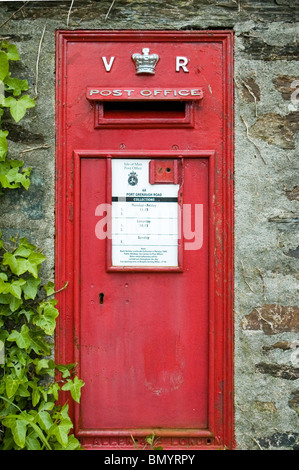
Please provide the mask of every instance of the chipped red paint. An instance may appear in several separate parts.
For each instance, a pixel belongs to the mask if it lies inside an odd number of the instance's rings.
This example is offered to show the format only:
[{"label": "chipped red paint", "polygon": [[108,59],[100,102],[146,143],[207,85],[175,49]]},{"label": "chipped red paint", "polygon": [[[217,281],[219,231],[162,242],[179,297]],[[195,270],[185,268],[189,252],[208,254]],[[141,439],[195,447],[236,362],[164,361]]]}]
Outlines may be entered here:
[{"label": "chipped red paint", "polygon": [[[191,32],[115,31],[59,31],[57,35],[57,102],[56,281],[58,287],[69,281],[69,287],[57,295],[60,310],[56,342],[56,360],[60,363],[78,362],[78,373],[85,383],[80,405],[70,403],[76,434],[87,449],[111,449],[132,448],[130,434],[141,439],[155,431],[161,438],[163,449],[205,449],[234,448],[233,417],[233,33],[224,31]],[[201,204],[204,208],[202,247],[195,251],[179,248],[179,268],[143,269],[127,268],[114,270],[109,264],[110,244],[94,236],[96,205],[109,201],[111,185],[109,161],[120,158],[144,158],[161,163],[161,168],[177,171],[172,182],[180,181],[183,203],[188,204]],[[101,93],[92,93],[92,100],[87,99],[88,90],[110,90],[116,95],[129,87],[138,90],[148,90],[144,97],[157,90],[186,90],[169,100],[156,91],[153,107],[143,108],[130,99],[119,107],[109,105],[108,97],[96,99]],[[137,75],[131,55],[147,47],[160,56],[154,76]],[[162,182],[172,184],[170,175],[158,176],[152,162],[151,173],[152,183]]]}]

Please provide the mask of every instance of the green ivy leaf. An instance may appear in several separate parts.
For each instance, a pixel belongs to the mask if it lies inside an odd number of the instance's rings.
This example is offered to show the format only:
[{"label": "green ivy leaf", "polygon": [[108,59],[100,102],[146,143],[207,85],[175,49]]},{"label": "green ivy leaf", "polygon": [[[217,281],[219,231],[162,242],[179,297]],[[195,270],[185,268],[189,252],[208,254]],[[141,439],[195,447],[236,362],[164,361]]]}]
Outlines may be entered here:
[{"label": "green ivy leaf", "polygon": [[1,294],[6,291],[7,287],[7,283],[5,282],[4,281],[1,277],[0,280],[0,294]]},{"label": "green ivy leaf", "polygon": [[6,305],[10,305],[9,304],[11,300],[11,296],[9,295],[0,294],[0,311],[1,315],[5,316],[9,316],[11,314],[10,310],[8,313]]},{"label": "green ivy leaf", "polygon": [[23,302],[22,299],[19,299],[15,297],[11,296],[11,299],[9,303],[9,307],[12,313],[16,312],[19,309]]},{"label": "green ivy leaf", "polygon": [[18,379],[14,379],[11,375],[9,375],[5,377],[5,385],[7,398],[10,399],[14,396],[18,389],[20,382]]},{"label": "green ivy leaf", "polygon": [[49,360],[45,359],[42,359],[38,360],[38,359],[34,361],[34,363],[36,366],[36,373],[39,375],[42,369],[47,369],[49,366]]},{"label": "green ivy leaf", "polygon": [[4,51],[0,51],[0,80],[3,81],[7,75],[9,71],[9,63],[7,55]]},{"label": "green ivy leaf", "polygon": [[[50,445],[39,426],[34,422],[36,417],[20,410],[22,414],[18,415],[9,415],[3,422],[4,425],[11,428],[14,439],[17,445],[22,448],[22,442],[19,438],[17,430],[14,433],[13,428],[15,428],[15,421],[21,421],[26,423],[25,436],[26,437],[27,428],[28,424],[38,436],[44,444],[49,450],[52,450]],[[31,413],[37,414],[36,413],[31,411]],[[23,446],[24,447],[25,443]]]},{"label": "green ivy leaf", "polygon": [[13,437],[15,442],[22,450],[23,447],[24,449],[27,430],[28,422],[20,417],[12,418],[9,417],[3,420],[3,422],[4,426],[8,427],[11,429]]},{"label": "green ivy leaf", "polygon": [[7,153],[8,148],[7,139],[8,131],[4,131],[0,130],[0,161],[4,161]]},{"label": "green ivy leaf", "polygon": [[46,257],[42,254],[38,252],[33,252],[29,255],[28,260],[31,264],[35,264],[37,266],[43,263],[46,259]]},{"label": "green ivy leaf", "polygon": [[31,299],[33,300],[36,298],[39,286],[40,286],[41,280],[38,278],[35,279],[31,277],[29,278],[28,278],[25,284],[25,285],[22,286],[22,289],[24,293],[24,297],[27,301],[27,299]]},{"label": "green ivy leaf", "polygon": [[14,189],[20,187],[20,185],[19,184],[15,182],[16,175],[18,174],[18,169],[11,169],[7,171],[6,174],[1,174],[0,177],[0,181],[3,188],[7,188]]},{"label": "green ivy leaf", "polygon": [[31,168],[24,168],[22,171],[22,172],[17,173],[15,177],[15,181],[16,183],[20,183],[26,190],[28,190],[30,185],[30,181],[29,177],[31,172]]},{"label": "green ivy leaf", "polygon": [[17,275],[20,275],[25,273],[26,272],[26,268],[22,267],[22,265],[20,265],[20,261],[11,253],[8,253],[8,252],[4,254],[3,259],[3,265],[8,265],[13,273]]},{"label": "green ivy leaf", "polygon": [[[52,401],[46,401],[48,402],[43,402],[39,407],[38,413],[40,413],[42,411],[49,411],[53,410],[54,406],[55,408],[55,403]],[[47,399],[47,398],[48,397],[44,398]]]},{"label": "green ivy leaf", "polygon": [[64,447],[66,447],[68,443],[68,435],[70,430],[73,426],[69,419],[62,419],[59,425],[55,424],[51,427],[49,431],[49,435],[54,435],[59,443]]},{"label": "green ivy leaf", "polygon": [[69,379],[68,378],[67,383],[62,386],[62,390],[65,391],[70,391],[72,397],[78,404],[80,401],[81,393],[81,389],[84,385],[84,382],[76,376],[75,376],[73,380]]},{"label": "green ivy leaf", "polygon": [[39,402],[41,396],[39,388],[35,383],[34,386],[32,388],[32,404],[34,408]]},{"label": "green ivy leaf", "polygon": [[55,292],[55,286],[53,282],[49,281],[46,285],[43,286],[47,294],[47,296],[50,296],[54,294]]},{"label": "green ivy leaf", "polygon": [[3,103],[2,103],[4,107],[9,108],[14,105],[14,104],[16,101],[17,100],[13,97],[9,96],[10,97],[5,97]]},{"label": "green ivy leaf", "polygon": [[27,271],[31,273],[33,276],[33,277],[37,279],[38,277],[38,266],[34,263],[30,263],[29,259],[27,260],[23,259],[25,260],[19,260],[20,274]]},{"label": "green ivy leaf", "polygon": [[5,90],[8,92],[12,92],[13,96],[17,96],[21,95],[22,91],[27,91],[29,87],[28,86],[28,81],[26,80],[20,80],[16,78],[13,78],[7,77],[4,82],[5,86]]},{"label": "green ivy leaf", "polygon": [[21,257],[17,257],[11,253],[5,253],[3,257],[3,264],[9,266],[12,272],[18,276],[22,275],[26,272],[30,272],[36,280],[38,278],[38,272],[40,264],[45,261],[46,257],[40,253],[31,253],[27,259]]},{"label": "green ivy leaf", "polygon": [[64,451],[71,450],[81,450],[81,446],[79,441],[75,438],[76,437],[72,434],[68,436],[68,442],[66,446],[65,447],[58,444],[55,444],[55,450],[66,450]]},{"label": "green ivy leaf", "polygon": [[56,383],[52,383],[48,388],[48,393],[54,397],[54,400],[58,400],[59,393],[60,389],[59,385]]},{"label": "green ivy leaf", "polygon": [[[11,283],[6,283],[6,288],[4,293],[9,293],[18,299],[21,299],[22,290],[21,287],[25,285],[27,281],[21,278]],[[0,286],[1,288],[1,283]]]},{"label": "green ivy leaf", "polygon": [[44,431],[48,431],[53,425],[53,421],[48,411],[43,410],[38,413],[38,415],[37,420],[40,426]]},{"label": "green ivy leaf", "polygon": [[26,436],[25,442],[26,446],[26,449],[31,450],[42,450],[42,448],[39,441],[37,437],[37,433],[35,432],[33,432],[30,436]]},{"label": "green ivy leaf", "polygon": [[20,384],[20,385],[18,389],[18,395],[21,397],[30,397],[30,392],[28,390],[28,382],[24,384]]},{"label": "green ivy leaf", "polygon": [[5,40],[0,43],[0,48],[4,48],[8,51],[6,53],[8,60],[13,60],[15,61],[20,60],[19,54],[16,45],[12,44]]},{"label": "green ivy leaf", "polygon": [[6,160],[1,162],[0,163],[0,182],[2,187],[11,189],[18,188],[22,185],[26,190],[29,188],[30,182],[29,178],[30,174],[31,168],[26,168],[19,172],[19,168],[25,163],[17,160]]},{"label": "green ivy leaf", "polygon": [[47,343],[44,339],[44,334],[43,332],[39,330],[35,330],[31,329],[30,332],[31,345],[30,345],[32,350],[37,354],[40,355],[44,355],[46,356],[50,354],[51,350],[50,344]]},{"label": "green ivy leaf", "polygon": [[27,246],[21,245],[13,252],[14,256],[20,256],[26,258],[31,254],[32,250],[32,249],[25,247]]},{"label": "green ivy leaf", "polygon": [[[72,423],[70,419],[68,414],[69,410],[69,407],[66,403],[61,409],[59,413],[58,412],[58,416],[60,419],[62,418],[69,421],[70,426]],[[59,416],[60,414],[60,418]]]},{"label": "green ivy leaf", "polygon": [[65,365],[59,364],[55,366],[58,371],[61,372],[62,376],[62,378],[66,378],[71,376],[70,370],[74,369],[76,364],[71,364]]},{"label": "green ivy leaf", "polygon": [[56,325],[56,319],[59,314],[58,310],[54,307],[58,302],[54,299],[42,302],[37,309],[38,315],[33,319],[33,323],[41,328],[46,334],[51,336],[54,332]]},{"label": "green ivy leaf", "polygon": [[20,238],[19,243],[19,247],[24,247],[30,250],[31,252],[36,250],[36,247],[32,244],[28,242],[27,238],[23,237],[25,238]]},{"label": "green ivy leaf", "polygon": [[15,98],[11,97],[5,100],[5,106],[9,107],[10,108],[10,112],[15,122],[19,122],[24,116],[28,108],[31,108],[35,106],[35,104],[34,100],[29,97],[29,95],[25,95],[23,96],[17,100]]},{"label": "green ivy leaf", "polygon": [[54,362],[51,358],[50,360],[44,359],[36,359],[34,362],[34,363],[36,367],[36,374],[40,375],[45,374],[47,374],[53,377],[54,377],[55,373],[55,367]]},{"label": "green ivy leaf", "polygon": [[29,333],[29,329],[27,325],[23,325],[20,332],[13,330],[11,334],[8,336],[7,341],[15,341],[20,349],[27,349],[30,347],[31,343],[31,339]]}]

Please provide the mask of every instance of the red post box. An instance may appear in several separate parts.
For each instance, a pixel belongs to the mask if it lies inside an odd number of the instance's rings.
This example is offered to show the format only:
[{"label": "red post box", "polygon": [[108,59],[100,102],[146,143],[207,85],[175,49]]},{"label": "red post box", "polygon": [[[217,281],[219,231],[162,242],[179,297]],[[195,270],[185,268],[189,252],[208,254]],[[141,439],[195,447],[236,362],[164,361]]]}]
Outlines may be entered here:
[{"label": "red post box", "polygon": [[60,313],[56,342],[57,362],[77,363],[77,372],[85,383],[80,404],[71,404],[76,434],[87,449],[127,449],[132,447],[131,437],[141,440],[148,434],[157,433],[164,449],[233,447],[232,362],[233,222],[233,41],[231,32],[61,31],[57,33],[57,190],[56,275],[57,287],[69,281],[69,287],[58,295]]}]

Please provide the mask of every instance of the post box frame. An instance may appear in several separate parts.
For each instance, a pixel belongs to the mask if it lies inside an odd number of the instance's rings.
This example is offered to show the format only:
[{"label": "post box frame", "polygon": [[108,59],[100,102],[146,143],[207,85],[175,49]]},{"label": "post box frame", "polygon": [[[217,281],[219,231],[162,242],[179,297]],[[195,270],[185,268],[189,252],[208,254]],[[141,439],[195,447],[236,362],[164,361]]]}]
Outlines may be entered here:
[{"label": "post box frame", "polygon": [[[189,31],[188,41],[196,41],[200,38],[208,42],[220,41],[223,48],[223,67],[225,75],[226,89],[223,105],[224,127],[223,158],[219,158],[213,150],[187,151],[159,152],[160,158],[199,157],[208,159],[212,184],[209,189],[211,195],[210,206],[210,276],[209,289],[210,295],[209,330],[209,428],[196,430],[181,429],[177,430],[130,429],[124,430],[80,431],[79,406],[69,401],[71,415],[74,421],[76,434],[85,439],[86,448],[97,448],[98,442],[101,448],[133,448],[129,441],[130,433],[137,437],[143,437],[154,431],[164,439],[166,449],[183,449],[190,446],[196,449],[205,449],[234,448],[233,363],[233,264],[234,260],[233,237],[233,217],[234,213],[233,180],[233,33],[229,31]],[[78,314],[79,291],[78,286],[78,250],[77,228],[80,221],[78,207],[79,202],[78,183],[80,163],[81,158],[102,158],[111,155],[111,151],[75,149],[72,155],[66,152],[65,140],[67,135],[65,110],[66,100],[66,53],[68,41],[140,41],[140,36],[147,40],[168,41],[175,35],[177,41],[186,41],[186,32],[160,31],[57,31],[56,36],[57,45],[56,122],[56,233],[55,243],[56,255],[55,280],[58,289],[68,281],[68,287],[57,295],[58,305],[60,313],[57,322],[55,349],[56,363],[75,363],[78,359],[78,332],[75,327]],[[124,158],[129,154],[121,150],[112,154],[114,158]],[[136,159],[143,156],[141,152],[135,151]],[[62,403],[67,399],[63,393],[60,398]],[[134,152],[130,151],[130,156],[134,156]]]}]

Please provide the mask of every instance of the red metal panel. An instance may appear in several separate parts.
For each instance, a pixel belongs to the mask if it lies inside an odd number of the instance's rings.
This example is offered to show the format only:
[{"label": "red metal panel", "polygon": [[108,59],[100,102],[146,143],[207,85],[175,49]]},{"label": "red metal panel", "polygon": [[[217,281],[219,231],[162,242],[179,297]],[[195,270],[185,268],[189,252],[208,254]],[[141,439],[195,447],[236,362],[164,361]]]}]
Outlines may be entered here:
[{"label": "red metal panel", "polygon": [[[56,353],[59,362],[77,362],[79,374],[85,382],[80,405],[71,404],[77,434],[86,448],[128,448],[132,446],[130,435],[142,437],[154,431],[161,436],[164,449],[233,447],[232,359],[233,355],[232,303],[233,275],[233,244],[232,75],[232,34],[228,32],[99,32],[91,31],[69,32],[57,32],[57,182],[56,279],[58,285],[69,282],[68,289],[58,294],[60,314],[57,332]],[[111,267],[111,242],[95,237],[97,206],[109,202],[111,191],[111,171],[109,163],[114,159],[148,159],[151,163],[151,183],[176,183],[181,167],[183,176],[179,191],[179,203],[194,209],[195,205],[203,208],[203,229],[197,250],[192,248],[186,230],[194,230],[194,213],[190,226],[186,227],[187,216],[182,218],[183,237],[178,248],[178,267],[160,268]],[[153,75],[138,75],[131,57],[146,47],[160,56]],[[119,98],[120,93],[129,89],[131,98],[136,92],[144,105],[144,109],[129,99],[109,107],[109,97]],[[156,166],[151,162],[162,162],[163,176],[155,172]],[[173,179],[168,175],[177,172]]]}]

